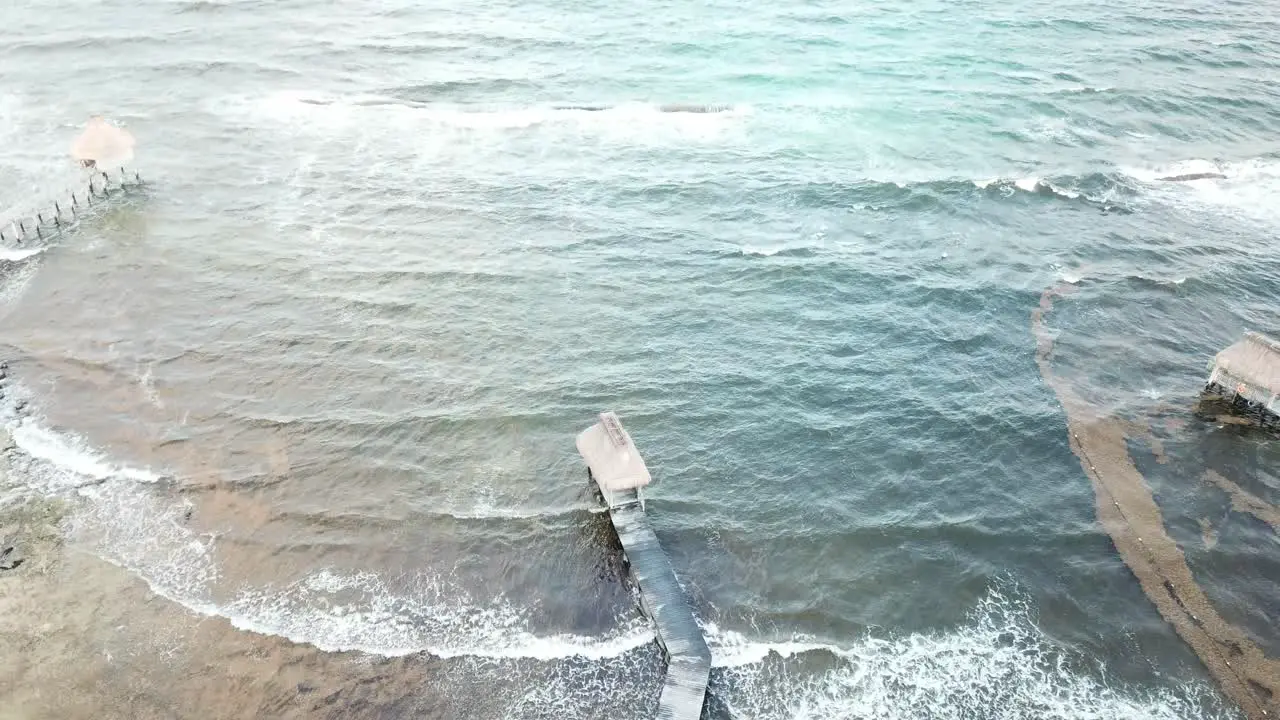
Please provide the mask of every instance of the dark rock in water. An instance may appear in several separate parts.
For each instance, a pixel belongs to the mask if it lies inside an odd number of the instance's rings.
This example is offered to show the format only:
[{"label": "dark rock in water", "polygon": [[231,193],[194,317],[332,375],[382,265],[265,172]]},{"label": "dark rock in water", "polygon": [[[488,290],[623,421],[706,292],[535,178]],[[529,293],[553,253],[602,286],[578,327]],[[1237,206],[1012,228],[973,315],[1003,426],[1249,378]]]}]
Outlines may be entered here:
[{"label": "dark rock in water", "polygon": [[6,571],[15,569],[25,562],[24,558],[16,557],[12,556],[16,546],[5,546],[0,552],[0,571]]},{"label": "dark rock in water", "polygon": [[1207,179],[1226,179],[1225,175],[1220,173],[1206,172],[1194,173],[1158,178],[1159,181],[1180,182]]}]

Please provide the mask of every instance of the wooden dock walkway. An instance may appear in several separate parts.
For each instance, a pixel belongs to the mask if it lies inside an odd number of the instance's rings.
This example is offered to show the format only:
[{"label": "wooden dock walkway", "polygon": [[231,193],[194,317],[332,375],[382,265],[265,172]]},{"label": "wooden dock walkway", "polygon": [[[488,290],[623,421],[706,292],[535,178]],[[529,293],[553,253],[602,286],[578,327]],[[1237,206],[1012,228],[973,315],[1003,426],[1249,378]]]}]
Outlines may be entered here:
[{"label": "wooden dock walkway", "polygon": [[711,654],[669,560],[662,549],[645,513],[639,490],[652,480],[636,448],[614,413],[601,413],[601,421],[579,435],[577,445],[608,507],[609,515],[621,543],[631,576],[640,588],[642,608],[656,625],[658,641],[665,651],[668,667],[660,697],[657,717],[663,720],[696,720],[701,716],[711,665]]}]

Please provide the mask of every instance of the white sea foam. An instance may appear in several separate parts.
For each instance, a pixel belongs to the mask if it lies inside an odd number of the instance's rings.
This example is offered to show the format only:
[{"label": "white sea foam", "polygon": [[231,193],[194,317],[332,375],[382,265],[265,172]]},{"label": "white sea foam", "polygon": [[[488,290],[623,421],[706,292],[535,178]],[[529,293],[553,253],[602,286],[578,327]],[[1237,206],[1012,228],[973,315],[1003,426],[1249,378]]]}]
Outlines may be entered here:
[{"label": "white sea foam", "polygon": [[771,258],[775,255],[785,254],[785,252],[795,252],[814,251],[819,249],[819,245],[804,245],[780,245],[772,247],[740,247],[739,251],[743,255],[754,256],[754,258]]},{"label": "white sea foam", "polygon": [[[1122,167],[1122,172],[1139,181],[1163,200],[1184,206],[1193,211],[1200,211],[1207,207],[1229,214],[1272,224],[1280,223],[1280,159],[1266,158],[1256,158],[1233,162],[1218,162],[1202,159],[1192,159],[1157,167]],[[1199,173],[1213,173],[1225,176],[1221,178],[1214,177],[1194,180],[1172,181],[1161,179]]]},{"label": "white sea foam", "polygon": [[316,93],[288,91],[257,99],[238,99],[221,103],[218,110],[235,113],[298,134],[311,132],[325,135],[383,133],[389,140],[398,135],[400,143],[415,139],[403,134],[436,131],[493,134],[537,128],[598,136],[613,140],[632,142],[664,141],[676,139],[705,140],[718,138],[752,112],[750,106],[737,106],[722,112],[664,112],[658,104],[633,102],[597,109],[588,109],[547,105],[499,108],[491,108],[441,104],[410,103],[397,99],[371,95],[335,96]]},{"label": "white sea foam", "polygon": [[21,452],[12,459],[12,467],[32,491],[72,496],[78,501],[70,521],[71,539],[137,575],[157,594],[202,615],[223,617],[242,630],[283,637],[328,651],[356,651],[389,656],[426,652],[439,657],[527,658],[548,661],[574,657],[598,660],[620,656],[653,641],[652,625],[637,613],[620,619],[616,628],[601,637],[563,633],[540,635],[530,629],[529,613],[501,597],[482,601],[471,598],[456,583],[426,574],[393,582],[373,572],[346,572],[321,568],[298,581],[282,586],[223,588],[220,584],[223,574],[216,561],[217,538],[189,529],[184,516],[190,505],[157,492],[154,483],[163,476],[154,472],[112,462],[78,437],[54,431],[29,418],[18,418],[11,408],[7,411],[8,429]]},{"label": "white sea foam", "polygon": [[15,262],[30,258],[43,252],[47,248],[43,247],[33,247],[31,248],[0,248],[0,260],[5,260]]},{"label": "white sea foam", "polygon": [[[717,668],[712,683],[734,717],[757,720],[790,719],[915,718],[962,719],[991,717],[1039,719],[1114,718],[1153,719],[1233,717],[1208,686],[1190,683],[1176,689],[1151,690],[1125,685],[1110,679],[1102,668],[1068,654],[1037,628],[1026,604],[994,588],[973,612],[967,625],[947,632],[913,634],[899,637],[867,636],[845,644],[822,644],[807,639],[767,643],[753,641],[710,625],[706,626]],[[793,664],[805,653],[825,654],[825,661],[812,671],[798,672]]]},{"label": "white sea foam", "polygon": [[331,651],[356,650],[388,656],[406,655],[425,651],[437,657],[480,656],[492,658],[527,658],[548,661],[577,657],[599,660],[618,656],[654,641],[652,627],[638,615],[602,638],[568,634],[537,635],[528,630],[525,614],[501,598],[486,604],[474,603],[452,583],[426,576],[411,580],[406,587],[392,588],[376,573],[345,574],[323,569],[288,587],[247,590],[219,608],[217,614],[227,617],[238,628],[264,634],[276,635]]},{"label": "white sea foam", "polygon": [[791,248],[783,246],[766,248],[752,247],[744,247],[740,248],[741,254],[762,257],[770,257],[782,252],[786,251]]},{"label": "white sea foam", "polygon": [[1069,199],[1075,199],[1080,197],[1080,193],[1074,190],[1068,189],[1053,183],[1046,183],[1046,185],[1051,191],[1060,196]]},{"label": "white sea foam", "polygon": [[[1156,182],[1163,178],[1198,173],[1211,173],[1226,174],[1226,168],[1219,164],[1212,161],[1200,159],[1192,159],[1163,166],[1153,167],[1128,167],[1121,169],[1129,176],[1144,182]],[[1189,181],[1189,183],[1212,183],[1211,179],[1210,180]]]},{"label": "white sea foam", "polygon": [[1030,176],[1016,179],[1013,184],[1018,188],[1026,192],[1036,192],[1042,181],[1039,177]]},{"label": "white sea foam", "polygon": [[798,636],[790,640],[770,642],[751,640],[744,635],[735,631],[722,629],[714,622],[705,621],[700,623],[713,652],[713,667],[732,668],[747,666],[762,663],[772,654],[784,659],[803,653],[821,651],[830,651],[839,652],[838,648],[803,636]]},{"label": "white sea foam", "polygon": [[51,489],[80,487],[113,478],[139,482],[156,482],[162,477],[149,471],[112,463],[102,454],[95,451],[77,437],[52,431],[28,418],[14,418],[8,425],[7,429],[15,444],[30,458],[47,464],[42,472],[33,472],[28,480],[36,480]]},{"label": "white sea foam", "polygon": [[1024,176],[1011,179],[999,178],[1000,177],[969,180],[975,187],[981,190],[985,190],[994,186],[1003,190],[1006,195],[1012,194],[1014,190],[1030,193],[1039,193],[1047,190],[1061,197],[1068,199],[1075,199],[1080,197],[1081,193],[1073,189],[1065,187],[1037,176]]},{"label": "white sea foam", "polygon": [[[1062,186],[1040,177],[1029,176],[1015,179],[1012,184],[1021,191],[1032,193],[1038,193],[1047,190],[1058,196],[1068,199],[1075,199],[1081,197],[1079,192]],[[989,181],[975,181],[974,184],[981,188],[986,187]]]}]

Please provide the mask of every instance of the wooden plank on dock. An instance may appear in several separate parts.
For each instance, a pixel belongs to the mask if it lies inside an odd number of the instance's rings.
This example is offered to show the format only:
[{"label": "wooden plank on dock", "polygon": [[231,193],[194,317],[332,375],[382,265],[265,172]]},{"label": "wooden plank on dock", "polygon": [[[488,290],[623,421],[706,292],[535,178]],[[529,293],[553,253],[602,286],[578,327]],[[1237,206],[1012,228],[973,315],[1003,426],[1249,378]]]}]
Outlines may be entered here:
[{"label": "wooden plank on dock", "polygon": [[[609,515],[624,551],[632,578],[639,586],[643,607],[656,625],[658,639],[667,657],[668,667],[660,697],[657,717],[663,720],[696,720],[701,716],[711,664],[711,654],[669,560],[659,543],[638,495],[638,489],[649,482],[649,471],[638,472],[645,465],[614,413],[604,413],[601,422],[579,435],[579,448],[581,452],[609,505]],[[620,487],[612,481],[619,477],[644,478],[634,487]],[[614,434],[607,448],[598,442],[600,433]],[[629,453],[624,462],[616,455],[623,452]]]}]

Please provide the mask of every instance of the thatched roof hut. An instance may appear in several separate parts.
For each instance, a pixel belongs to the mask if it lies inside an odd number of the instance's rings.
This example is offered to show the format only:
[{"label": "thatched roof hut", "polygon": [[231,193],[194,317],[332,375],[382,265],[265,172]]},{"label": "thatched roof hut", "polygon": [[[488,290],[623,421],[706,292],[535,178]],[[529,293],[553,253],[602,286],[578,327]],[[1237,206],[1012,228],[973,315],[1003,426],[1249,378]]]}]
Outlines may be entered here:
[{"label": "thatched roof hut", "polygon": [[125,130],[110,124],[101,116],[93,116],[81,134],[74,139],[71,148],[71,156],[85,167],[112,168],[128,164],[133,158],[136,142],[132,134]]},{"label": "thatched roof hut", "polygon": [[637,448],[615,413],[605,412],[599,415],[599,421],[579,434],[576,443],[578,450],[586,462],[592,476],[610,506],[620,502],[634,501],[637,491],[651,482],[651,476]]},{"label": "thatched roof hut", "polygon": [[1258,410],[1264,410],[1275,416],[1280,416],[1280,342],[1257,332],[1248,332],[1242,339],[1219,353],[1211,364],[1211,373],[1207,388],[1236,401],[1243,401]]}]

